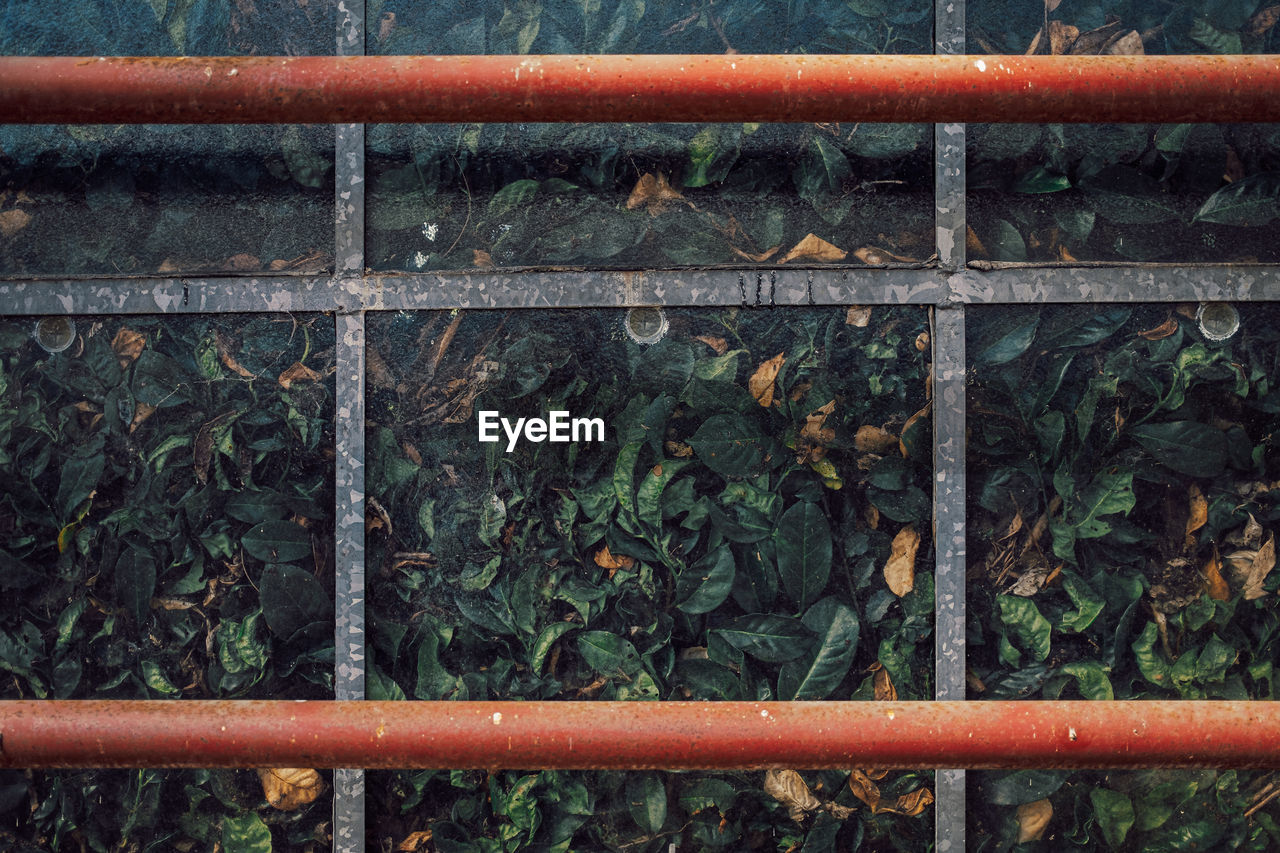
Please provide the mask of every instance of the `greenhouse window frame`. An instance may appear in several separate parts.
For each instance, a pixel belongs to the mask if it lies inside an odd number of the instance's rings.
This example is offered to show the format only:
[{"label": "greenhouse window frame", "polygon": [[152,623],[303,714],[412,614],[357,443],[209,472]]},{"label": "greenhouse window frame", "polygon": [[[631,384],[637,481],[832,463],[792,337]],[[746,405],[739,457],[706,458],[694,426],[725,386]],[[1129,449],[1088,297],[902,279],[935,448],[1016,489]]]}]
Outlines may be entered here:
[{"label": "greenhouse window frame", "polygon": [[[335,125],[334,273],[328,275],[156,276],[35,280],[0,279],[0,300],[6,315],[111,314],[199,314],[318,311],[332,313],[337,328],[335,441],[336,549],[335,700],[358,701],[365,699],[364,436],[365,312],[461,308],[621,308],[638,305],[779,307],[809,305],[921,305],[933,310],[935,598],[935,700],[964,702],[965,691],[965,331],[967,306],[1035,303],[1242,302],[1280,301],[1280,265],[1184,264],[970,264],[966,257],[966,125],[947,122],[934,125],[935,263],[927,268],[823,268],[600,271],[510,271],[392,275],[367,272],[365,260],[365,154],[363,125]],[[334,850],[355,852],[365,850],[364,770],[355,768],[334,771]],[[936,777],[935,831],[938,851],[963,849],[965,836],[965,772],[941,768]],[[961,0],[935,0],[935,55],[957,55],[965,52],[965,3]],[[362,55],[365,39],[364,0],[337,3],[337,55]]]}]

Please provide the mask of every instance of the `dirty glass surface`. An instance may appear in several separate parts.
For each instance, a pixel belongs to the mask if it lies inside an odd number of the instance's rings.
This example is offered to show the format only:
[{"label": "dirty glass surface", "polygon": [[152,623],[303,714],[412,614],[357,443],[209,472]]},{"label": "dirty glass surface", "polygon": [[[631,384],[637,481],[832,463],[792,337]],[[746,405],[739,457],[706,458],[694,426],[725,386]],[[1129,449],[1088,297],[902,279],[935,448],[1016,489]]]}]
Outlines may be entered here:
[{"label": "dirty glass surface", "polygon": [[[1280,631],[1280,573],[1275,572],[1275,532],[1280,525],[1280,463],[1274,437],[1280,426],[1280,310],[1271,305],[1040,306],[974,310],[969,318],[967,350],[970,361],[968,658],[970,699],[1207,699],[1272,700]],[[1194,771],[1099,774],[1026,771],[975,775],[970,790],[973,835],[1002,850],[1042,816],[1046,849],[1189,849],[1275,849],[1280,806],[1270,798],[1275,774]]]},{"label": "dirty glass surface", "polygon": [[[371,126],[368,131],[368,259],[372,268],[402,270],[584,265],[595,267],[670,267],[724,264],[917,264],[933,255],[932,132],[928,125],[843,124],[797,125],[721,124],[593,125],[475,124],[443,126]],[[746,0],[719,3],[623,0],[589,2],[420,4],[390,0],[367,3],[367,50],[370,54],[759,53],[932,53],[932,2],[768,3]]]},{"label": "dirty glass surface", "polygon": [[[1274,262],[1280,259],[1280,126],[1257,124],[1216,125],[1184,124],[1048,125],[970,125],[968,133],[968,256],[971,260],[1061,262],[1085,261]],[[1258,0],[1185,0],[1152,4],[1117,0],[1032,3],[974,0],[967,4],[967,41],[970,53],[1049,54],[1231,54],[1280,52],[1280,11],[1275,4]]]},{"label": "dirty glass surface", "polygon": [[[318,271],[331,266],[333,132],[324,126],[234,126],[0,125],[0,276],[108,275],[205,272]],[[333,54],[335,2],[328,0],[229,3],[216,0],[73,0],[55,9],[38,2],[9,2],[0,7],[0,55],[238,55]]]},{"label": "dirty glass surface", "polygon": [[[370,699],[930,699],[933,607],[927,309],[878,308],[672,309],[383,313],[369,317],[366,362]],[[517,839],[510,849],[664,849],[673,842],[743,850],[751,840],[784,851],[808,833],[817,849],[844,849],[861,836],[904,849],[921,849],[931,837],[931,783],[918,773],[868,777],[882,813],[838,820],[792,821],[787,800],[759,773],[686,774],[440,773],[370,774],[369,844],[401,843],[428,829],[461,850],[493,849],[494,838]],[[857,787],[846,773],[806,775],[824,801],[855,804]],[[547,420],[546,433],[515,427],[520,418]]]},{"label": "dirty glass surface", "polygon": [[[323,315],[226,315],[218,318],[54,317],[0,320],[0,602],[0,699],[333,698],[333,319]],[[279,849],[302,849],[328,819],[317,777],[298,779],[294,796],[316,800],[290,813],[266,806],[267,790],[254,771],[143,771],[0,772],[0,837],[22,849],[113,848],[122,841],[145,846],[162,841],[171,849],[236,849],[269,833]]]}]

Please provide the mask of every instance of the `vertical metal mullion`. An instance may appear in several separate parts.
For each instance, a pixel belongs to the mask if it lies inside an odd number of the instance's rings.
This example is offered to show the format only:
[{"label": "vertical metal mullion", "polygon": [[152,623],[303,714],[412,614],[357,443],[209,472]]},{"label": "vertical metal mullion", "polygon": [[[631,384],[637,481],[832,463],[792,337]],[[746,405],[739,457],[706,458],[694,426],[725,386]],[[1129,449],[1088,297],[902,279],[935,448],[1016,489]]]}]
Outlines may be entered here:
[{"label": "vertical metal mullion", "polygon": [[[364,504],[365,472],[364,410],[365,334],[363,306],[357,297],[350,302],[339,296],[340,311],[335,318],[337,333],[335,392],[335,700],[364,700],[366,669]],[[364,270],[365,166],[363,125],[340,125],[335,128],[335,235],[334,272],[337,285],[348,284],[347,294],[364,293],[360,285]],[[363,768],[334,769],[333,848],[336,853],[362,853],[365,849],[365,774]],[[361,56],[364,52],[365,0],[340,0],[337,10],[336,54]]]},{"label": "vertical metal mullion", "polygon": [[[965,699],[965,621],[966,617],[965,554],[966,503],[965,460],[965,306],[943,303],[934,312],[934,378],[935,666],[935,698],[940,701]],[[964,124],[935,124],[935,244],[941,266],[955,277],[966,267],[966,132]],[[964,769],[940,769],[936,770],[935,845],[939,853],[957,853],[966,847],[966,791]],[[935,54],[958,55],[966,52],[965,0],[935,0]]]}]

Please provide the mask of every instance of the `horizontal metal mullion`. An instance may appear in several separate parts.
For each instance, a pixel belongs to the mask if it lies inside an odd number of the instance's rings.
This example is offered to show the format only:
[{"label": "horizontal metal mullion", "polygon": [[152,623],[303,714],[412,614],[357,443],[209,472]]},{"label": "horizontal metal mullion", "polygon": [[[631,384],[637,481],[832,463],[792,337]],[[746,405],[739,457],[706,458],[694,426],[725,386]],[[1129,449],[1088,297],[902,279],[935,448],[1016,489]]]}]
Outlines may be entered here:
[{"label": "horizontal metal mullion", "polygon": [[552,769],[805,769],[883,766],[906,768],[1125,767],[1231,767],[1280,768],[1280,703],[1265,701],[988,701],[640,702],[474,701],[470,702],[334,701],[7,700],[0,703],[0,767],[304,767]]}]

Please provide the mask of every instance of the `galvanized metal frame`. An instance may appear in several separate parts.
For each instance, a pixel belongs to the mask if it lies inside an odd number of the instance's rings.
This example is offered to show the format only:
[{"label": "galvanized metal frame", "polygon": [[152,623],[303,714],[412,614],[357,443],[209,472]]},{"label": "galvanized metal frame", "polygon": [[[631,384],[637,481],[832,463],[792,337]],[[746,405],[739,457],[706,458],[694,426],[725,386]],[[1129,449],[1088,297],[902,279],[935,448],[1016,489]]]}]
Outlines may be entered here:
[{"label": "galvanized metal frame", "polygon": [[[1061,302],[1280,301],[1280,266],[1128,264],[1063,266],[985,264],[981,270],[966,265],[965,125],[941,123],[934,128],[936,267],[920,268],[733,269],[618,271],[511,271],[390,275],[366,273],[364,252],[364,127],[344,124],[335,128],[335,217],[334,272],[330,275],[260,275],[233,277],[157,277],[0,280],[0,311],[10,315],[285,312],[333,312],[337,331],[335,510],[336,582],[335,699],[365,699],[364,526],[364,317],[366,311],[460,308],[621,307],[642,304],[721,306],[911,304],[932,306],[936,604],[936,699],[959,700],[965,698],[965,315],[967,306]],[[356,853],[365,849],[364,772],[358,769],[335,770],[334,850]],[[938,851],[957,851],[965,847],[965,771],[938,770],[935,827]],[[935,0],[935,53],[962,54],[965,50],[965,0]],[[365,0],[339,0],[335,49],[339,55],[361,55],[365,42]]]}]

